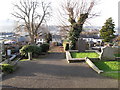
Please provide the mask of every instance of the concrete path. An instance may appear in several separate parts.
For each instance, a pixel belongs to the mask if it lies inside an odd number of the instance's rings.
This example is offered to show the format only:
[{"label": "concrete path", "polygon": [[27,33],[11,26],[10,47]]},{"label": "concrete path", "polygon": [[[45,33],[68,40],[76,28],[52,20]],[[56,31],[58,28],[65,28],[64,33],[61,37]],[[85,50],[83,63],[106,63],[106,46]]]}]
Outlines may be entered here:
[{"label": "concrete path", "polygon": [[4,88],[41,88],[118,88],[118,80],[112,79],[105,77],[102,76],[98,74],[90,68],[89,67],[86,63],[70,63],[70,64],[65,60],[65,56],[64,53],[50,53],[52,54],[48,54],[47,57],[42,57],[41,59],[37,60],[29,61],[19,62],[18,67],[19,65],[19,69],[15,72],[4,77],[3,78],[2,84]]}]

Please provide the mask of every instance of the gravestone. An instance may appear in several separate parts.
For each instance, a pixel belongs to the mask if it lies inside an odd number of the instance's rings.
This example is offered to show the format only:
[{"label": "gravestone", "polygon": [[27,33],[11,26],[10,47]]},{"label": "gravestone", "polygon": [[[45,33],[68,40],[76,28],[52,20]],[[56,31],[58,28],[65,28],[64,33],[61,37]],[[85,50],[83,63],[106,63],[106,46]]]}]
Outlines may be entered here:
[{"label": "gravestone", "polygon": [[86,41],[81,38],[79,38],[77,44],[77,48],[79,52],[85,52],[85,50],[89,49],[87,48],[87,44]]},{"label": "gravestone", "polygon": [[102,50],[100,57],[101,60],[115,60],[114,52],[114,48],[110,46],[105,46],[107,47],[103,47]]},{"label": "gravestone", "polygon": [[94,43],[95,42],[91,41],[89,43],[89,48],[90,50],[93,46],[94,48]]},{"label": "gravestone", "polygon": [[104,42],[103,41],[99,44],[102,46],[104,46]]}]

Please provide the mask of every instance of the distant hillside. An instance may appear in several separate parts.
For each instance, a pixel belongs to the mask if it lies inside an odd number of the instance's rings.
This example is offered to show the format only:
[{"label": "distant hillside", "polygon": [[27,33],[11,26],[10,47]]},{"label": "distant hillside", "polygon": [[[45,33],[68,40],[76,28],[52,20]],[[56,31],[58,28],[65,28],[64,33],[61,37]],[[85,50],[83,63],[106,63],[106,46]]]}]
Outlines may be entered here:
[{"label": "distant hillside", "polygon": [[[12,32],[14,30],[15,26],[15,22],[10,20],[6,20],[8,21],[0,21],[0,32]],[[98,31],[103,27],[99,26],[84,26],[83,30],[84,28],[84,31]],[[57,26],[51,25],[53,26],[48,26],[48,29],[51,33],[55,34],[59,34],[60,30],[59,30],[58,26]],[[118,27],[115,28],[116,34],[118,34]]]}]

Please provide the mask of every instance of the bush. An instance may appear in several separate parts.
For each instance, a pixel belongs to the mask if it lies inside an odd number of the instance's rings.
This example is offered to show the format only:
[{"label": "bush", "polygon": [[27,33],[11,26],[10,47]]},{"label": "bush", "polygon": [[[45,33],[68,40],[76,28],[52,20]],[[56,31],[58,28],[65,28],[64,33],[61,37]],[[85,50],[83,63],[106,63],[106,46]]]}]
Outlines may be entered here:
[{"label": "bush", "polygon": [[69,50],[69,44],[67,42],[65,49],[66,51]]},{"label": "bush", "polygon": [[27,56],[28,54],[28,52],[32,52],[33,56],[37,54],[38,56],[41,52],[41,47],[39,47],[35,45],[27,45],[23,46],[20,50],[21,55],[23,55]]},{"label": "bush", "polygon": [[49,49],[49,44],[45,43],[47,44],[43,44],[39,47],[41,47],[41,51],[43,52],[47,52]]},{"label": "bush", "polygon": [[3,64],[1,68],[2,72],[8,73],[12,73],[14,70],[14,66],[13,66],[9,64]]}]

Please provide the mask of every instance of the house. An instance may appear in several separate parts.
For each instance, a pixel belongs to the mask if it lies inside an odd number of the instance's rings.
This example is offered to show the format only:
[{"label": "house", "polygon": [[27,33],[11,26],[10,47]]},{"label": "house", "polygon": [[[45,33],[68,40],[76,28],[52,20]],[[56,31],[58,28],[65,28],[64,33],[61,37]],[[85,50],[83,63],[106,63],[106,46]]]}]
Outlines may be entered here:
[{"label": "house", "polygon": [[48,28],[49,27],[43,24],[39,29],[37,33],[38,33],[38,35],[36,39],[36,43],[38,44],[42,44],[46,42],[45,38],[46,36],[46,34],[50,33]]},{"label": "house", "polygon": [[16,41],[15,33],[13,32],[1,32],[0,35],[0,40],[6,40],[4,39],[8,40],[12,40]]},{"label": "house", "polygon": [[96,43],[97,42],[102,42],[103,38],[102,40],[99,34],[99,31],[92,31],[90,32],[83,32],[80,34],[80,38],[81,37],[88,42],[92,41]]},{"label": "house", "polygon": [[46,42],[45,37],[45,35],[43,34],[39,36],[36,40],[36,44],[42,44]]}]

